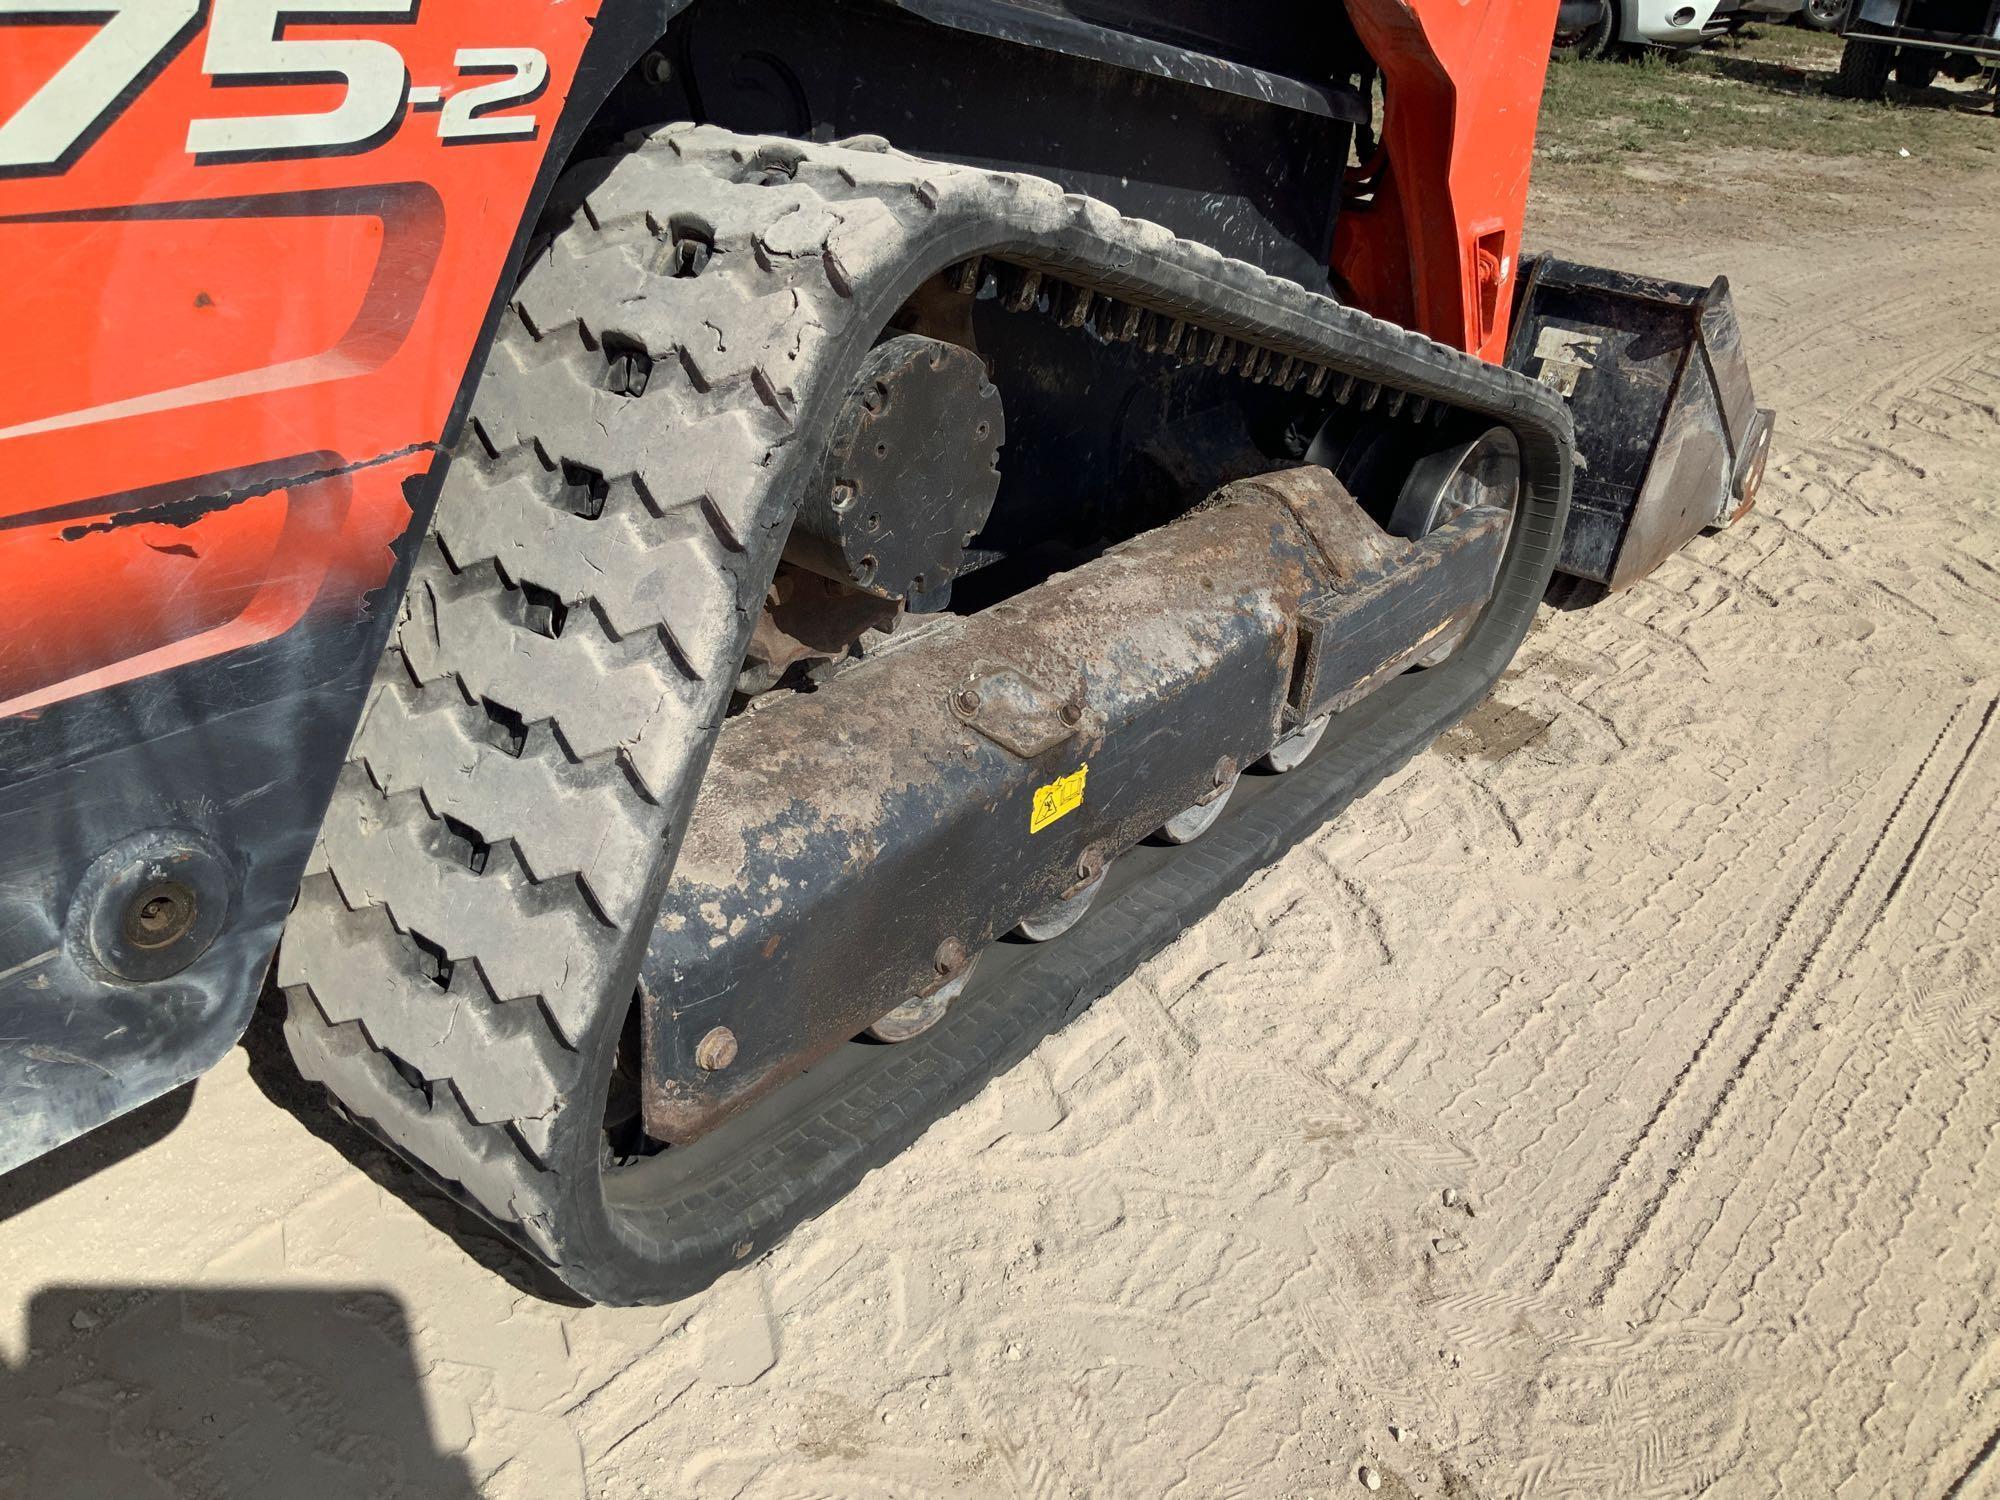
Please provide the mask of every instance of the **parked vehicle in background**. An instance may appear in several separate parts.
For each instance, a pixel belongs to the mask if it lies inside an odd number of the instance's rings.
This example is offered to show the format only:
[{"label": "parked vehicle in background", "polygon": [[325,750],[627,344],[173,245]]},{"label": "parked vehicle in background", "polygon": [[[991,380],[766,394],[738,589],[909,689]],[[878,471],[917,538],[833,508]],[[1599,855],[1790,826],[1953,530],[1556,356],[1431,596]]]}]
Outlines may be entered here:
[{"label": "parked vehicle in background", "polygon": [[1613,24],[1611,0],[1564,0],[1558,10],[1556,27],[1551,47],[1552,60],[1601,55],[1610,42]]},{"label": "parked vehicle in background", "polygon": [[[1852,0],[1842,30],[1845,41],[1839,72],[1838,90],[1849,97],[1872,100],[1885,98],[1889,77],[1908,88],[1926,88],[1940,75],[1962,82],[2000,63],[2000,0]],[[1996,112],[2000,112],[2000,94],[1996,94]]]},{"label": "parked vehicle in background", "polygon": [[1761,22],[1782,23],[1802,14],[1805,0],[1721,0],[1711,20],[1710,31],[1726,30],[1733,33],[1744,26]]},{"label": "parked vehicle in background", "polygon": [[1807,0],[1794,18],[1798,24],[1809,29],[1824,32],[1834,32],[1839,30],[1845,19],[1849,0]]},{"label": "parked vehicle in background", "polygon": [[1805,0],[1603,0],[1602,13],[1590,14],[1584,6],[1572,3],[1561,7],[1551,55],[1557,59],[1603,57],[1618,50],[1652,47],[1687,51],[1753,20],[1783,20],[1798,12]]},{"label": "parked vehicle in background", "polygon": [[1588,58],[1607,56],[1618,50],[1648,46],[1682,49],[1697,46],[1711,33],[1710,22],[1723,0],[1605,0],[1605,16],[1593,27],[1565,47],[1565,33],[1560,23],[1551,56]]}]

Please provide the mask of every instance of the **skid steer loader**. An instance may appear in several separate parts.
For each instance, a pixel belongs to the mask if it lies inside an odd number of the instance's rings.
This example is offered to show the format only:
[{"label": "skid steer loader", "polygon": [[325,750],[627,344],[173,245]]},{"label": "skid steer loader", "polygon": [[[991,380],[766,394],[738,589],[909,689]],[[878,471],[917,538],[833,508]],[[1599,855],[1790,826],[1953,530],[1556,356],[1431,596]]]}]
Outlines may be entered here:
[{"label": "skid steer loader", "polygon": [[0,0],[0,267],[7,288],[0,407],[0,570],[11,618],[0,653],[0,1166],[14,1166],[201,1073],[237,1042],[267,982],[282,991],[292,1056],[336,1104],[587,1297],[621,1303],[684,1296],[816,1212],[1478,702],[1513,655],[1556,567],[1618,589],[1752,503],[1771,423],[1754,403],[1728,293],[1522,256],[1520,234],[1554,0]]}]

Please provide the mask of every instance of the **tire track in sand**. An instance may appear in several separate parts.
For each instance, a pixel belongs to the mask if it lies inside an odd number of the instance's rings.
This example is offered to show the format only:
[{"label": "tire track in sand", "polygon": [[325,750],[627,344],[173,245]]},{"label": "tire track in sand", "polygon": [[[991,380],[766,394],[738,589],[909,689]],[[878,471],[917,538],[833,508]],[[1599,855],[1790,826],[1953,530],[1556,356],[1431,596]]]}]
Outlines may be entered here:
[{"label": "tire track in sand", "polygon": [[[1950,714],[1886,810],[1881,809],[1882,792],[1858,829],[1820,853],[1773,940],[1702,1036],[1612,1170],[1602,1190],[1588,1198],[1538,1281],[1545,1288],[1564,1273],[1590,1286],[1589,1302],[1601,1306],[1654,1224],[1681,1175],[1681,1163],[1693,1155],[1728,1105],[1788,1006],[1825,960],[1845,954],[1874,926],[1906,877],[1919,840],[1931,824],[1992,718],[1995,705],[1989,701],[1981,715],[1962,705]],[[1885,893],[1863,907],[1855,937],[1834,944],[1835,934],[1853,913],[1855,897],[1871,875],[1888,879]],[[1894,862],[1894,875],[1881,877],[1885,856]],[[1636,1202],[1627,1184],[1643,1184]],[[1917,831],[1899,836],[1914,820]]]},{"label": "tire track in sand", "polygon": [[[1684,1161],[1694,1157],[1728,1109],[1786,1010],[1827,964],[1836,967],[1861,949],[1897,901],[1966,773],[1987,741],[2000,700],[1988,700],[1975,717],[1970,704],[1956,711],[1858,862],[1815,937],[1793,968],[1754,1035],[1724,1074],[1674,1157]],[[1656,1225],[1668,1198],[1690,1174],[1662,1163],[1653,1193],[1602,1268],[1589,1296],[1592,1305],[1602,1305],[1636,1258],[1642,1243]],[[1902,839],[1898,830],[1918,824],[1882,893],[1860,903],[1855,898],[1865,885],[1879,880]],[[1972,727],[1962,747],[1955,744],[1969,723]],[[1947,758],[1940,754],[1950,742],[1956,751]],[[1766,967],[1758,980],[1774,971]]]}]

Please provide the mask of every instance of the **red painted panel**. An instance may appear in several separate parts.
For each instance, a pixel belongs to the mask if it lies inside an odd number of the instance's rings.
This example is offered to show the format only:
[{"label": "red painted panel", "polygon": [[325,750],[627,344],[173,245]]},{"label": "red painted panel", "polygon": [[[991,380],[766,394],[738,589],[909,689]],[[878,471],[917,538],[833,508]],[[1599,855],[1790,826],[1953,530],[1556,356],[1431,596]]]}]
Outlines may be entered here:
[{"label": "red painted panel", "polygon": [[[233,505],[189,520],[52,520],[13,529],[4,541],[14,581],[9,613],[16,619],[0,662],[0,715],[31,712],[57,701],[191,660],[269,639],[299,623],[312,609],[344,608],[383,581],[388,550],[410,518],[401,484],[427,467],[430,455],[420,452],[351,472],[260,490]],[[323,465],[328,454],[308,457]]]},{"label": "red painted panel", "polygon": [[1503,357],[1540,104],[1558,0],[1348,0],[1354,26],[1381,70],[1384,102],[1380,157],[1356,175],[1373,193],[1372,203],[1347,208],[1337,222],[1334,269],[1348,297],[1363,308],[1498,363]]},{"label": "red painted panel", "polygon": [[[10,225],[5,233],[22,260],[41,269],[9,309],[13,335],[33,357],[36,378],[0,388],[0,433],[66,413],[77,426],[77,393],[88,389],[104,406],[130,406],[143,397],[180,406],[222,395],[215,382],[324,355],[342,341],[355,321],[380,264],[385,222],[377,215],[272,216],[253,213],[242,216],[138,220],[126,214]],[[268,268],[317,262],[327,273],[307,296]],[[0,512],[21,508],[22,494],[0,495]]]},{"label": "red painted panel", "polygon": [[[388,575],[393,541],[410,520],[400,481],[430,464],[600,2],[422,1],[404,21],[382,18],[396,0],[347,17],[334,2],[290,7],[315,19],[281,26],[278,41],[377,43],[362,71],[400,55],[410,92],[380,131],[334,149],[197,156],[189,151],[191,122],[332,113],[351,97],[343,82],[229,78],[229,42],[270,40],[269,0],[205,0],[196,25],[162,48],[63,161],[0,170],[0,279],[9,304],[0,377],[0,587],[10,598],[10,627],[0,642],[0,713],[270,638],[317,608],[351,609]],[[100,26],[0,14],[0,130],[42,96],[58,70],[104,34]],[[452,96],[503,77],[462,52],[501,48],[539,53],[548,66],[545,88],[492,114],[533,123],[523,137],[441,139]],[[118,516],[153,502],[130,493],[180,485],[200,516],[181,525]],[[199,476],[249,469],[266,476],[256,495],[203,494]],[[58,92],[82,98],[73,76]]]}]

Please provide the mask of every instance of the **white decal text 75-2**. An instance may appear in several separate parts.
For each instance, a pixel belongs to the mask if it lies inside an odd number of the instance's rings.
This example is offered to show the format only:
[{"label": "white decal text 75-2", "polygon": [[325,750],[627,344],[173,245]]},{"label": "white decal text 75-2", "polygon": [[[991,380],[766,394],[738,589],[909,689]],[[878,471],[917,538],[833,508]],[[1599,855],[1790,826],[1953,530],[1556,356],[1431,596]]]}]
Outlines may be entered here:
[{"label": "white decal text 75-2", "polygon": [[101,28],[11,118],[0,124],[0,171],[58,164],[121,100],[129,88],[179,39],[200,8],[200,0],[0,0],[0,30],[11,23],[10,16],[39,21],[104,18]]},{"label": "white decal text 75-2", "polygon": [[[538,98],[548,82],[548,60],[539,49],[519,47],[460,48],[453,59],[462,79],[501,75],[451,92],[436,83],[413,89],[403,53],[393,42],[379,39],[286,36],[288,26],[310,23],[319,28],[351,16],[356,23],[411,24],[417,20],[418,0],[212,0],[202,70],[219,87],[338,82],[344,91],[338,105],[323,111],[194,118],[187,124],[186,149],[200,160],[341,153],[367,149],[396,130],[407,107],[441,107],[437,134],[446,141],[531,140],[539,128],[533,113],[503,113]],[[202,9],[202,0],[0,0],[0,37],[14,25],[97,22],[98,31],[0,126],[0,174],[63,170],[143,87],[144,81],[184,43]]]},{"label": "white decal text 75-2", "polygon": [[210,27],[203,67],[208,76],[226,82],[281,83],[336,77],[345,81],[346,96],[334,110],[318,114],[285,114],[193,120],[188,127],[187,149],[196,155],[307,152],[350,146],[370,139],[392,126],[400,116],[409,81],[402,53],[389,42],[357,39],[286,40],[286,13],[311,13],[316,20],[335,13],[380,21],[406,22],[415,19],[416,0],[228,0],[219,0]]}]

